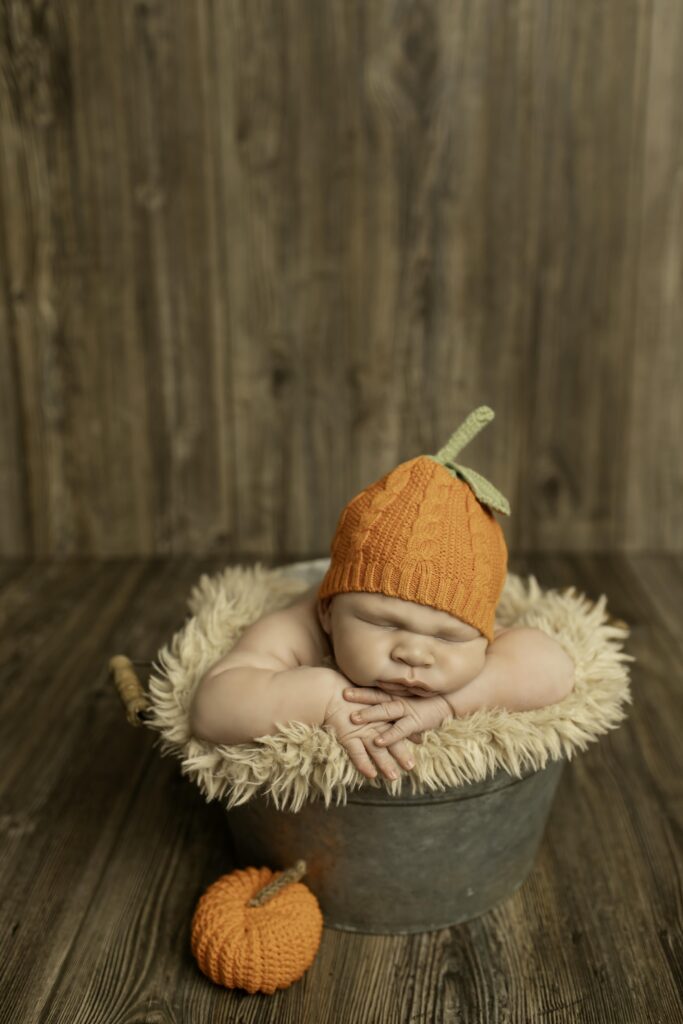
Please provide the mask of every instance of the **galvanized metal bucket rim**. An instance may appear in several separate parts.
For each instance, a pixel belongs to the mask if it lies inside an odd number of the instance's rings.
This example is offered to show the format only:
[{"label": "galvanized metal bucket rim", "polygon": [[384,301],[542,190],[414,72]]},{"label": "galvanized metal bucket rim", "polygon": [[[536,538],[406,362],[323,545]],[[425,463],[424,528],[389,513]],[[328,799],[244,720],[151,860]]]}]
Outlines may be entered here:
[{"label": "galvanized metal bucket rim", "polygon": [[[559,762],[566,763],[566,758],[551,759],[541,768],[526,767],[518,776],[501,769],[484,779],[418,793],[403,792],[409,788],[407,779],[402,790],[395,794],[386,789],[381,781],[374,783],[369,780],[355,790],[348,789],[344,803],[385,806],[413,806],[423,804],[435,805],[440,803],[465,801],[520,785],[531,776],[544,771],[552,764]],[[277,810],[285,810],[276,806],[266,790],[251,799],[260,800]],[[312,804],[320,805],[324,802],[322,796],[314,795],[304,803],[301,809]],[[290,813],[300,813],[287,808]]]},{"label": "galvanized metal bucket rim", "polygon": [[365,784],[357,790],[347,793],[347,803],[371,803],[396,805],[407,804],[451,802],[473,799],[483,794],[503,790],[520,784],[528,777],[544,770],[545,766],[539,769],[529,767],[519,775],[514,775],[504,770],[499,770],[493,775],[481,780],[466,782],[457,785],[416,794],[399,792],[396,796],[379,785]]}]

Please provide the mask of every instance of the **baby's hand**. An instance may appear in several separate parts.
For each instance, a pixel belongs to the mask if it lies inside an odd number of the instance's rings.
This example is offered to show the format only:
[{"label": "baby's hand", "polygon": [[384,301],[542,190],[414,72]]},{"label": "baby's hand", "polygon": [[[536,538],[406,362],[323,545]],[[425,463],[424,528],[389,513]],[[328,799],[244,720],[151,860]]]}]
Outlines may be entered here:
[{"label": "baby's hand", "polygon": [[348,679],[340,675],[340,683],[327,706],[323,724],[330,725],[354,764],[360,772],[370,778],[374,778],[377,773],[373,761],[386,777],[393,780],[399,777],[399,766],[409,770],[414,767],[415,762],[409,746],[405,739],[392,743],[388,749],[377,742],[389,728],[386,724],[382,725],[354,722],[351,717],[353,713],[364,710],[363,704],[346,703],[341,692],[348,684]]},{"label": "baby's hand", "polygon": [[[346,688],[343,694],[346,700],[353,702],[360,702],[365,705],[370,704],[376,704],[384,702],[388,702],[392,700],[392,696],[376,687],[358,687],[354,688]],[[414,743],[419,744],[423,742],[423,733],[417,731],[406,737]]]},{"label": "baby's hand", "polygon": [[453,710],[444,696],[408,698],[404,697],[393,697],[381,691],[370,688],[348,688],[343,692],[347,700],[373,704],[373,706],[351,711],[350,720],[355,723],[394,722],[392,726],[383,732],[374,742],[380,746],[392,746],[406,737],[424,730],[441,727],[446,721],[453,717]]}]

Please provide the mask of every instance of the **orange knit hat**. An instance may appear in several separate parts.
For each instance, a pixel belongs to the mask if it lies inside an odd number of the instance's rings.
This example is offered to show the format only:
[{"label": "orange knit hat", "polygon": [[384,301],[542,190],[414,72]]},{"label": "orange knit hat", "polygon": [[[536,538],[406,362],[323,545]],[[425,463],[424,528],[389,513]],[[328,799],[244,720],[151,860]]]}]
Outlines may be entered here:
[{"label": "orange knit hat", "polygon": [[317,593],[321,602],[339,593],[356,592],[380,593],[442,610],[475,627],[492,642],[495,612],[507,572],[507,548],[502,530],[491,509],[510,515],[508,502],[483,476],[453,461],[460,451],[496,415],[488,406],[482,406],[473,411],[437,455],[423,455],[402,463],[354,497],[342,510],[331,546],[331,563]]}]

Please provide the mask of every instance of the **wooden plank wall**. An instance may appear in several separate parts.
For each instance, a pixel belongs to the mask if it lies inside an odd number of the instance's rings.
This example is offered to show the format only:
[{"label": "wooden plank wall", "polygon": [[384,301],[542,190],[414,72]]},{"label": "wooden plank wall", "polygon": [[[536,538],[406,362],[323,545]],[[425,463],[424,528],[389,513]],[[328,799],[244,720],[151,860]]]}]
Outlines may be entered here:
[{"label": "wooden plank wall", "polygon": [[473,406],[487,402],[498,416],[463,459],[491,479],[511,501],[513,516],[502,525],[515,550],[683,551],[683,408],[680,397],[683,380],[683,5],[677,0],[324,0],[5,0],[0,9],[0,555],[45,557],[155,555],[189,552],[287,559],[325,554],[342,504],[398,462],[438,448]]}]

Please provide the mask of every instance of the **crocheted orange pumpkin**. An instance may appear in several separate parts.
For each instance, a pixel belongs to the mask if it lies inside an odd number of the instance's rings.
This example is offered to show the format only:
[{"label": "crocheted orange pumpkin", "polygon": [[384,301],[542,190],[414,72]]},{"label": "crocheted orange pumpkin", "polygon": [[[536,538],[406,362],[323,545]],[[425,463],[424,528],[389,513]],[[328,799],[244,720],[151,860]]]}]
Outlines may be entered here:
[{"label": "crocheted orange pumpkin", "polygon": [[297,881],[306,871],[305,862],[299,861],[287,871],[274,873],[267,867],[248,867],[222,876],[205,891],[197,904],[191,927],[191,949],[202,972],[214,982],[229,988],[241,988],[250,993],[261,992],[272,994],[276,989],[288,987],[302,976],[313,962],[321,941],[323,919],[317,899],[307,886]]}]

